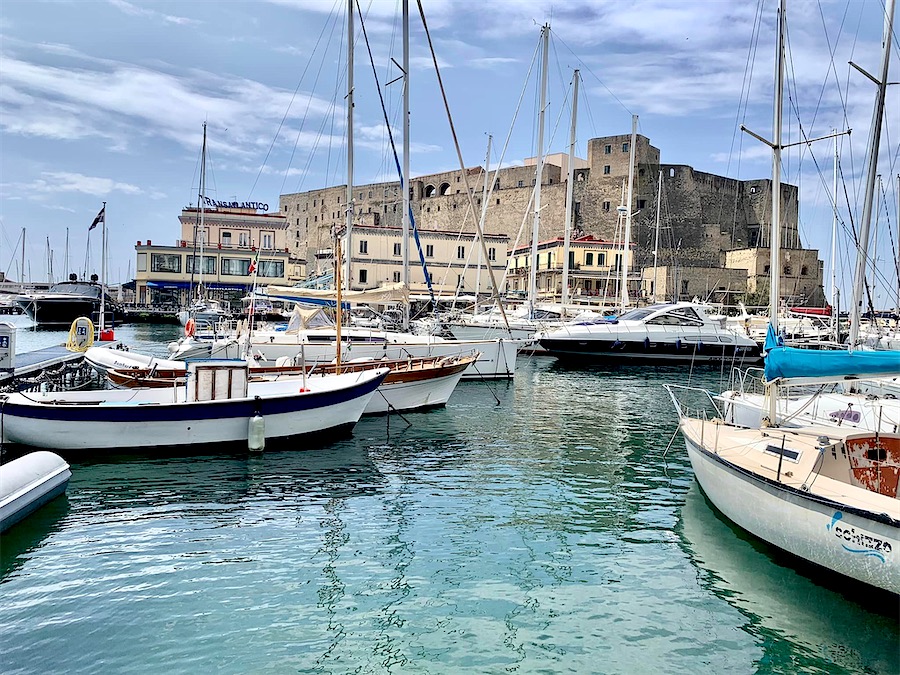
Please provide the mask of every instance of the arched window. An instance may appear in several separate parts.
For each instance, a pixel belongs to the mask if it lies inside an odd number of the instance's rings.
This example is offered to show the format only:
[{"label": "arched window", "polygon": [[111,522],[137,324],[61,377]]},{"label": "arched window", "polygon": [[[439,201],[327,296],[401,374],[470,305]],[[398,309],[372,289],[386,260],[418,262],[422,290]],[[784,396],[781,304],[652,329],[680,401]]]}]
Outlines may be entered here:
[{"label": "arched window", "polygon": [[439,191],[439,195],[443,196],[448,194],[450,188],[450,184],[445,182],[440,185]]},{"label": "arched window", "polygon": [[424,192],[424,196],[427,197],[431,197],[435,196],[435,186],[429,184],[425,186]]}]

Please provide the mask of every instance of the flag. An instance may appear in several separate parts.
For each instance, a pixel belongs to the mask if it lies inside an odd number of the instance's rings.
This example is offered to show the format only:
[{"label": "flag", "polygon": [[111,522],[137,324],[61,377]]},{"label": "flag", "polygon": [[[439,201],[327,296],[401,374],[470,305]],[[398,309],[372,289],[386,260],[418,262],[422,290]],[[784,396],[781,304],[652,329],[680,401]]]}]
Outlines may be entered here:
[{"label": "flag", "polygon": [[104,222],[105,224],[105,205],[97,215],[90,226],[89,231],[93,230],[99,223]]},{"label": "flag", "polygon": [[248,268],[248,275],[252,275],[257,270],[261,248],[256,248],[256,255],[254,259],[252,259]]}]

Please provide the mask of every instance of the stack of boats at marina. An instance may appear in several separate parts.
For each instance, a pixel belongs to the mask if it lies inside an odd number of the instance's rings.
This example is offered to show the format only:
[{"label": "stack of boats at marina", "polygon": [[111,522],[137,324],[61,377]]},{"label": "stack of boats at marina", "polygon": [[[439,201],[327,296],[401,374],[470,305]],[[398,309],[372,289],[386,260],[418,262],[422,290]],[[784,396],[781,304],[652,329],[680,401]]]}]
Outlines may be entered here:
[{"label": "stack of boats at marina", "polygon": [[[711,503],[734,523],[770,544],[834,572],[893,593],[900,593],[900,405],[888,394],[900,375],[900,351],[864,349],[860,339],[860,302],[851,303],[851,332],[848,345],[836,350],[812,350],[786,346],[778,338],[779,279],[774,275],[771,280],[768,336],[765,344],[764,395],[745,385],[756,375],[742,375],[739,387],[719,395],[703,390],[671,384],[666,385],[679,416],[679,425],[697,481]],[[854,298],[862,297],[871,211],[892,32],[893,0],[889,0],[886,10],[884,52],[878,97],[868,147],[870,153],[864,212],[860,226]],[[781,130],[785,23],[783,0],[779,9],[773,157],[773,193],[780,194]],[[780,241],[780,200],[772,200],[771,241]],[[780,269],[779,247],[771,247],[770,269]],[[877,398],[875,390],[887,394]]]}]

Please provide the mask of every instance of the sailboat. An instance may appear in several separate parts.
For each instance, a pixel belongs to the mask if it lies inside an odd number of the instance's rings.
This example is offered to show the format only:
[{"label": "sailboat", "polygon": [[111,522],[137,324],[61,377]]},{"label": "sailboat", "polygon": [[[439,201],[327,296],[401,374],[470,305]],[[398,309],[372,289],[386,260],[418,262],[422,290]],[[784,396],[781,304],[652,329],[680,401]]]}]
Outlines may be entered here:
[{"label": "sailboat", "polygon": [[196,297],[191,299],[189,306],[178,313],[179,322],[186,327],[187,337],[192,337],[198,328],[209,328],[214,327],[223,319],[227,319],[230,315],[220,301],[206,297],[203,281],[203,274],[205,263],[203,252],[206,241],[205,214],[206,201],[205,196],[207,140],[207,125],[204,121],[201,155],[200,184],[198,198],[199,221],[196,232],[195,243],[199,243],[199,256],[194,256],[194,267],[198,273],[198,281],[196,287]]},{"label": "sailboat", "polygon": [[[462,379],[508,379],[514,376],[517,350],[522,342],[512,339],[450,340],[437,336],[408,333],[409,245],[409,192],[405,187],[409,176],[408,157],[409,120],[408,107],[408,2],[403,1],[404,59],[404,106],[403,123],[404,145],[404,166],[400,173],[404,203],[403,268],[404,281],[393,286],[362,291],[345,290],[341,299],[337,282],[334,292],[296,287],[268,286],[265,293],[269,298],[298,302],[309,301],[339,304],[343,302],[385,302],[390,298],[405,307],[404,331],[391,331],[373,328],[333,325],[306,328],[302,326],[286,331],[258,328],[246,337],[249,353],[258,357],[261,365],[273,365],[281,359],[298,359],[302,350],[308,359],[327,361],[336,358],[340,351],[352,353],[354,358],[393,360],[407,358],[460,356],[478,352],[477,359],[466,368],[462,375]],[[353,65],[353,18],[354,6],[352,0],[348,4],[348,89],[347,93],[348,165],[346,206],[347,216],[344,238],[349,244],[353,226]],[[348,283],[351,259],[349,251],[344,262]]]},{"label": "sailboat", "polygon": [[[727,424],[717,415],[712,420],[692,409],[689,395],[709,397],[706,405],[715,404],[709,393],[672,384],[666,385],[679,417],[679,426],[698,483],[711,502],[730,520],[757,537],[806,560],[875,587],[895,593],[900,592],[900,501],[897,494],[900,475],[900,434],[864,431],[845,427],[778,427],[775,413],[778,383],[793,378],[814,381],[820,378],[900,372],[900,359],[872,358],[864,352],[810,352],[777,344],[778,274],[772,274],[770,294],[770,325],[765,368],[770,415],[764,428],[739,428]],[[770,240],[771,270],[779,268],[781,135],[784,76],[785,1],[781,0],[778,16],[777,61],[774,108],[772,230]],[[885,54],[888,59],[894,0],[887,0]]]}]

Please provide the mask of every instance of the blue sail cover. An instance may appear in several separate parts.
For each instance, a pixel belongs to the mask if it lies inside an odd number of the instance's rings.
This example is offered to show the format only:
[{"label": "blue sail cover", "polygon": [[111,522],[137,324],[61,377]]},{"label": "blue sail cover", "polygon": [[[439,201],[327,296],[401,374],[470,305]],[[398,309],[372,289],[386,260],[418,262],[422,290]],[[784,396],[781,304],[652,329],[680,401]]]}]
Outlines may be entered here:
[{"label": "blue sail cover", "polygon": [[765,381],[771,382],[777,379],[817,379],[822,380],[831,379],[838,381],[849,378],[884,377],[900,374],[900,351],[876,351],[818,350],[792,348],[783,346],[774,346],[769,348],[765,356]]}]

